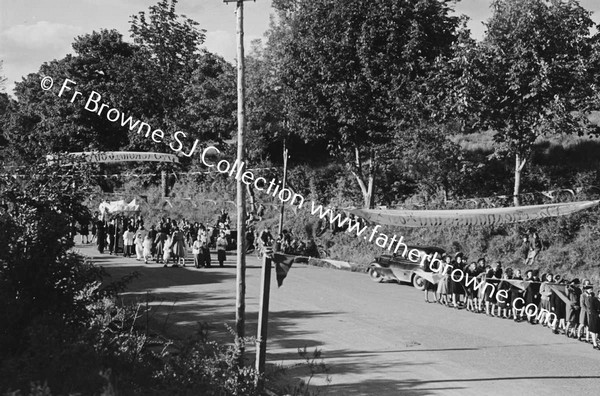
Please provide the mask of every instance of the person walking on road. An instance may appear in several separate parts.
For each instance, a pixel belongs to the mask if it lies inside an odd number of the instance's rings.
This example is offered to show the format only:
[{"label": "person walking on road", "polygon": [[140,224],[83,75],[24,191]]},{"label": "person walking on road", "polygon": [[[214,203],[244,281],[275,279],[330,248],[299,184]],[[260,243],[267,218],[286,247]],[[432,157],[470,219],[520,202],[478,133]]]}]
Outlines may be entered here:
[{"label": "person walking on road", "polygon": [[226,237],[225,232],[221,231],[216,243],[217,247],[217,257],[219,264],[220,268],[224,266],[224,262],[226,259],[226,250],[228,245],[228,241]]},{"label": "person walking on road", "polygon": [[106,230],[105,225],[103,220],[99,219],[96,222],[97,244],[99,253],[104,253],[104,251],[106,244]]},{"label": "person walking on road", "polygon": [[185,236],[183,232],[179,227],[175,227],[173,231],[172,238],[172,247],[171,247],[174,260],[174,266],[178,266],[181,264],[185,267],[186,247],[185,240]]},{"label": "person walking on road", "polygon": [[109,222],[107,229],[108,239],[108,244],[109,254],[113,254],[115,251],[115,237],[116,231],[115,220],[111,219]]},{"label": "person walking on road", "polygon": [[136,260],[141,261],[144,256],[144,240],[148,234],[143,225],[139,225],[134,239],[135,245],[136,256]]},{"label": "person walking on road", "polygon": [[197,234],[197,239],[193,242],[192,247],[192,252],[194,259],[194,264],[195,268],[199,268],[204,266],[204,262],[202,248],[201,234]]}]

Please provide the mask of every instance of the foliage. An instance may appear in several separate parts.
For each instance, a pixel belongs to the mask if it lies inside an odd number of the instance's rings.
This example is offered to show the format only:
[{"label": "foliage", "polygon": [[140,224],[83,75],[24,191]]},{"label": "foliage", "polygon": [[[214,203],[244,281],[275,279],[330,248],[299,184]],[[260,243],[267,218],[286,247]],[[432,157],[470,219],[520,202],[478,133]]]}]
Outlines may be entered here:
[{"label": "foliage", "polygon": [[[85,102],[93,90],[103,95],[102,101],[114,107],[121,105],[123,101],[120,97],[121,90],[130,85],[130,81],[123,78],[122,71],[134,69],[135,51],[130,44],[123,42],[122,37],[118,32],[105,30],[78,37],[73,44],[76,56],[68,55],[62,59],[43,64],[38,73],[30,74],[22,81],[16,84],[15,92],[18,102],[12,107],[6,132],[12,148],[26,160],[31,161],[50,153],[55,152],[94,150],[115,150],[128,142],[127,134],[104,117],[99,116],[85,109]],[[80,91],[83,95],[71,102],[74,91],[65,91],[60,98],[58,95],[63,83],[67,78],[75,82],[71,84],[72,90]],[[43,91],[40,87],[40,82],[43,76],[53,77],[55,83],[51,91]]]},{"label": "foliage", "polygon": [[[0,181],[0,243],[4,248],[0,254],[0,315],[3,326],[0,335],[0,386],[5,389],[10,384],[21,387],[29,384],[31,379],[47,379],[51,385],[56,385],[54,378],[64,377],[68,373],[73,376],[72,385],[80,381],[92,381],[96,374],[82,371],[83,362],[94,362],[92,349],[81,332],[81,323],[91,318],[88,306],[96,298],[106,293],[98,287],[103,274],[102,270],[89,264],[69,250],[73,245],[70,226],[75,222],[89,219],[89,211],[81,203],[85,196],[89,182],[83,167],[74,167],[67,169],[56,164],[37,163],[32,174],[15,178],[4,175]],[[69,388],[61,388],[61,392],[67,392]]]},{"label": "foliage", "polygon": [[[16,85],[15,92],[18,102],[13,103],[3,129],[12,149],[26,161],[31,161],[50,152],[132,150],[171,152],[170,143],[177,147],[173,136],[178,130],[186,134],[178,136],[184,146],[184,152],[188,154],[196,139],[223,140],[229,138],[234,126],[235,89],[232,66],[219,57],[198,48],[204,42],[204,31],[199,29],[196,22],[175,13],[176,1],[163,0],[151,7],[148,16],[144,12],[132,17],[131,28],[134,44],[124,42],[120,33],[115,30],[103,30],[77,37],[73,44],[74,54],[42,65],[38,73],[32,73]],[[102,96],[100,102],[107,105],[102,114],[86,109],[85,104],[93,91]],[[139,125],[129,128],[137,120],[147,123],[153,130],[160,129],[164,134],[164,141],[156,142]],[[54,78],[54,87],[46,92],[39,87],[43,75]],[[106,114],[113,107],[123,116],[114,122],[107,119]],[[59,96],[61,87],[66,78],[75,82]],[[155,164],[142,167],[157,169]],[[82,95],[72,96],[78,90]],[[126,121],[129,116],[132,120],[131,124]],[[165,164],[158,167],[169,168]]]},{"label": "foliage", "polygon": [[[308,352],[306,345],[302,348],[298,348],[298,354],[308,371],[308,377],[307,381],[301,380],[294,384],[289,384],[283,387],[282,391],[284,395],[297,396],[315,396],[321,394],[320,389],[313,392],[311,385],[311,381],[318,375],[325,373],[327,385],[332,381],[328,374],[329,373],[329,369],[323,361],[322,355],[322,351],[316,348],[312,353]],[[285,369],[283,373],[285,376]]]},{"label": "foliage", "polygon": [[268,51],[275,64],[272,69],[280,86],[286,121],[294,131],[306,141],[319,142],[327,147],[329,153],[348,165],[363,192],[364,206],[373,206],[374,179],[379,163],[387,163],[389,155],[396,154],[402,146],[402,139],[393,140],[395,131],[400,135],[429,115],[433,99],[427,89],[427,77],[431,72],[435,57],[448,54],[456,35],[459,18],[450,16],[450,9],[446,1],[411,1],[399,3],[387,0],[369,1],[324,1],[284,0],[273,2],[279,18],[269,32]]},{"label": "foliage", "polygon": [[469,119],[474,119],[479,126],[494,129],[495,151],[496,155],[506,155],[515,160],[515,181],[514,186],[515,204],[519,205],[520,175],[522,170],[530,157],[532,146],[540,135],[559,133],[581,135],[598,129],[589,122],[587,115],[594,95],[592,81],[593,75],[588,60],[592,53],[592,41],[589,30],[593,25],[590,14],[575,1],[543,0],[495,0],[493,4],[493,14],[487,25],[486,35],[482,42],[463,46],[457,53],[451,65],[461,72],[458,81],[458,102],[463,104],[457,112]]},{"label": "foliage", "polygon": [[5,248],[0,254],[0,320],[3,324],[0,339],[0,392],[30,389],[31,394],[100,394],[166,394],[249,395],[256,394],[256,372],[251,368],[238,366],[240,351],[238,342],[232,346],[221,345],[201,339],[177,346],[178,354],[169,351],[170,340],[158,350],[151,348],[149,336],[135,325],[140,314],[140,306],[118,306],[114,301],[127,279],[113,283],[102,282],[107,273],[70,251],[73,246],[71,224],[89,219],[89,210],[82,204],[88,191],[89,177],[84,165],[62,167],[56,164],[40,163],[29,177],[11,177],[4,175],[0,181],[0,242]]},{"label": "foliage", "polygon": [[157,62],[164,75],[171,78],[180,76],[178,71],[183,70],[189,73],[194,67],[189,62],[194,60],[199,51],[199,45],[205,41],[205,30],[199,28],[197,22],[182,15],[178,15],[175,11],[177,0],[161,0],[155,5],[149,7],[148,22],[145,11],[131,17],[131,32],[135,42],[148,51]]}]

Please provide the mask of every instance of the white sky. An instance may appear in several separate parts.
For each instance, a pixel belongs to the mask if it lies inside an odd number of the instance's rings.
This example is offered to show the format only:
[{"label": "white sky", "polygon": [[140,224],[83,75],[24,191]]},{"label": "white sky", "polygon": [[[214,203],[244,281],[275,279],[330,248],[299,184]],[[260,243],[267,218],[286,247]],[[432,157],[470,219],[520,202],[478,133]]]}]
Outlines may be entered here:
[{"label": "white sky", "polygon": [[[125,38],[129,40],[129,17],[141,11],[148,11],[148,7],[158,2],[155,0],[0,0],[0,58],[3,62],[1,74],[7,78],[6,90],[11,93],[15,83],[29,73],[36,72],[43,62],[61,58],[72,51],[71,46],[74,37],[104,28],[114,28],[121,32]],[[184,14],[200,23],[200,27],[207,30],[206,48],[232,61],[235,57],[235,3],[226,4],[219,0],[180,0],[177,6],[178,13]],[[268,28],[271,11],[271,0],[245,1],[244,11],[245,23],[245,44],[248,49],[251,40],[261,37]],[[490,15],[489,5],[492,0],[463,0],[456,6],[457,12],[467,14],[471,19],[469,26],[476,38],[482,38],[484,28],[482,22],[488,19]],[[600,0],[580,0],[580,4],[585,8],[594,12],[593,19],[600,23]]]}]

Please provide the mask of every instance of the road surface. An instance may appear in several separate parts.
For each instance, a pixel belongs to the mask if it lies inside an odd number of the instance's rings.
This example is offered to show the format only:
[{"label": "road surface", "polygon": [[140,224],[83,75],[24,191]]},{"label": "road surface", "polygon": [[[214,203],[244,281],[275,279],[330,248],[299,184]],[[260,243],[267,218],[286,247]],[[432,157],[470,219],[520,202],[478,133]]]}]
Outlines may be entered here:
[{"label": "road surface", "polygon": [[[320,349],[331,380],[327,386],[325,374],[317,375],[310,383],[320,386],[321,395],[500,395],[569,394],[600,395],[600,353],[589,345],[552,333],[546,328],[486,316],[424,303],[422,294],[409,286],[392,283],[376,284],[365,274],[294,264],[282,287],[277,288],[273,273],[271,292],[267,362],[273,367],[280,365],[288,367],[287,374],[305,380],[309,377],[306,365],[301,366],[297,348]],[[224,268],[199,269],[191,268],[165,268],[156,264],[144,264],[133,259],[99,254],[89,246],[80,247],[83,254],[95,257],[97,263],[106,267],[115,279],[135,270],[141,274],[129,287],[126,296],[144,302],[149,295],[158,324],[163,322],[165,330],[183,335],[195,331],[198,322],[209,323],[212,334],[218,337],[226,335],[225,322],[235,328],[235,257],[230,255]],[[246,334],[251,336],[256,334],[256,329],[261,270],[259,260],[249,256],[247,269],[246,318]]]}]

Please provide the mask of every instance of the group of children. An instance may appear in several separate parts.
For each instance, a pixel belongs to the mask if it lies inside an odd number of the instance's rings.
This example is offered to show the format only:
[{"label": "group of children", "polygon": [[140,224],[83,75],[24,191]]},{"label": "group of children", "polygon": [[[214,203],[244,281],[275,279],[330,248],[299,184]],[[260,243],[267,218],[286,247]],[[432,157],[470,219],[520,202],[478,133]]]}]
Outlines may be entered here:
[{"label": "group of children", "polygon": [[[586,279],[581,286],[578,277],[568,281],[550,273],[537,276],[537,271],[528,268],[523,277],[519,269],[508,268],[503,270],[501,263],[497,262],[492,265],[487,265],[482,257],[478,262],[467,263],[462,253],[457,253],[453,259],[448,255],[442,259],[452,270],[459,269],[463,276],[457,272],[454,276],[449,270],[436,284],[426,281],[425,294],[425,301],[437,303],[456,309],[463,309],[475,313],[484,313],[488,316],[505,319],[511,319],[516,322],[527,321],[531,324],[541,324],[549,328],[555,333],[582,340],[584,335],[587,342],[591,342],[596,349],[600,349],[597,339],[600,328],[600,301],[594,292],[590,281]],[[433,291],[434,301],[429,301],[429,293]]]}]

